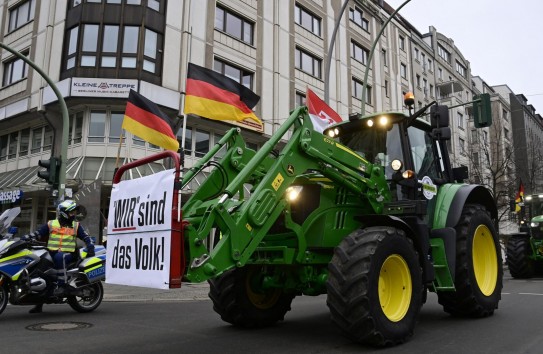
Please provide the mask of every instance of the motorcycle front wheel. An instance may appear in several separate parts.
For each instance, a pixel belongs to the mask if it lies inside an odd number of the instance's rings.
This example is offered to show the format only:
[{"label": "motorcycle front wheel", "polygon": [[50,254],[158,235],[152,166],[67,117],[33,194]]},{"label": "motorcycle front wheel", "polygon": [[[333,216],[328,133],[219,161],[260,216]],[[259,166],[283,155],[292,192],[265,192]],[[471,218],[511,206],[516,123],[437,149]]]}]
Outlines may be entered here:
[{"label": "motorcycle front wheel", "polygon": [[101,282],[97,282],[87,286],[83,290],[83,296],[68,296],[67,301],[71,308],[78,312],[83,313],[91,312],[95,310],[101,303],[103,298],[104,292]]}]

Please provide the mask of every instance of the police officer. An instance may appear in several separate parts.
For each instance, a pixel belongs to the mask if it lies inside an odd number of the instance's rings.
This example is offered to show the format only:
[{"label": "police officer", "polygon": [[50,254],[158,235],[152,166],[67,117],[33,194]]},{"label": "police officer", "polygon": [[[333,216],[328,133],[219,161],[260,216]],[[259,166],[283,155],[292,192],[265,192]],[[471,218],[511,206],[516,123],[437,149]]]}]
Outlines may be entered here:
[{"label": "police officer", "polygon": [[[23,239],[29,240],[34,239],[44,239],[48,238],[47,247],[52,257],[57,274],[57,287],[54,291],[54,295],[61,295],[65,293],[66,281],[66,275],[65,268],[77,255],[77,245],[76,237],[85,242],[87,249],[87,257],[94,257],[94,245],[92,239],[80,224],[75,219],[79,209],[78,205],[72,200],[66,200],[58,205],[57,212],[57,218],[50,221],[31,234],[23,236]],[[42,312],[43,304],[39,304],[30,310],[30,313],[38,313]]]}]

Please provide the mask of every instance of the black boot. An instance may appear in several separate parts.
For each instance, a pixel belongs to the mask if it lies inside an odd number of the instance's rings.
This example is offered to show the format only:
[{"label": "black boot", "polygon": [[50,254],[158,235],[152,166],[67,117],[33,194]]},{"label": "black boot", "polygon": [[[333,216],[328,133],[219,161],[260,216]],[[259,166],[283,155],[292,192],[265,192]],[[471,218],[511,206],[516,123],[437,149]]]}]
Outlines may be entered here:
[{"label": "black boot", "polygon": [[29,313],[42,313],[43,304],[39,304],[35,305],[30,311],[29,309]]}]

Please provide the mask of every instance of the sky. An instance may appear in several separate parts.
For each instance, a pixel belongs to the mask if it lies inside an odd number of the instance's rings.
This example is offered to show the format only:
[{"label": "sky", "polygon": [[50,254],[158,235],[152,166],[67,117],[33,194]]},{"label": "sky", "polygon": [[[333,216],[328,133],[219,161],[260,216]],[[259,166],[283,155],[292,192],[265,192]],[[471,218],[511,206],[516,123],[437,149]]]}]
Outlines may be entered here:
[{"label": "sky", "polygon": [[[525,95],[529,104],[533,105],[538,113],[543,115],[543,25],[543,0],[455,0],[451,1],[437,0],[411,0],[398,12],[422,34],[429,33],[429,26],[434,26],[438,32],[453,40],[457,48],[470,63],[472,75],[481,77],[490,86],[506,84],[514,93]],[[395,9],[406,0],[385,0]]]}]

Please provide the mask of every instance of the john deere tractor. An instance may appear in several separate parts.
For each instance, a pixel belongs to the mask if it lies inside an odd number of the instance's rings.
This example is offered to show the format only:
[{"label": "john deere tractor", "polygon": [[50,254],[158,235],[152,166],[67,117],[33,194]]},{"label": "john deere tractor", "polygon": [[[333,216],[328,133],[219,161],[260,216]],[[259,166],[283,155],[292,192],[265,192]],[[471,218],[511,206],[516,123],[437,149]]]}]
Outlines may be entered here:
[{"label": "john deere tractor", "polygon": [[543,195],[539,194],[525,196],[525,206],[528,210],[528,221],[523,220],[519,227],[519,232],[511,235],[507,238],[506,257],[508,268],[512,277],[522,279],[530,278],[536,275],[540,276],[543,275]]},{"label": "john deere tractor", "polygon": [[[295,109],[277,132],[256,152],[246,145],[237,128],[232,129],[174,185],[175,196],[190,188],[192,195],[182,205],[181,273],[185,282],[209,282],[213,308],[224,321],[236,326],[249,328],[270,326],[284,319],[295,297],[325,295],[333,322],[353,341],[380,346],[400,344],[412,336],[421,307],[426,300],[428,291],[435,292],[444,310],[454,316],[483,317],[492,315],[500,302],[503,276],[501,254],[495,227],[497,208],[489,191],[482,186],[462,183],[467,176],[466,168],[451,168],[446,142],[451,138],[448,108],[434,102],[413,113],[387,112],[362,117],[356,115],[321,132],[314,130],[306,106]],[[207,176],[202,184],[194,183],[194,178],[201,173]],[[122,172],[133,165],[123,165]],[[412,104],[412,96],[405,103]]]}]

